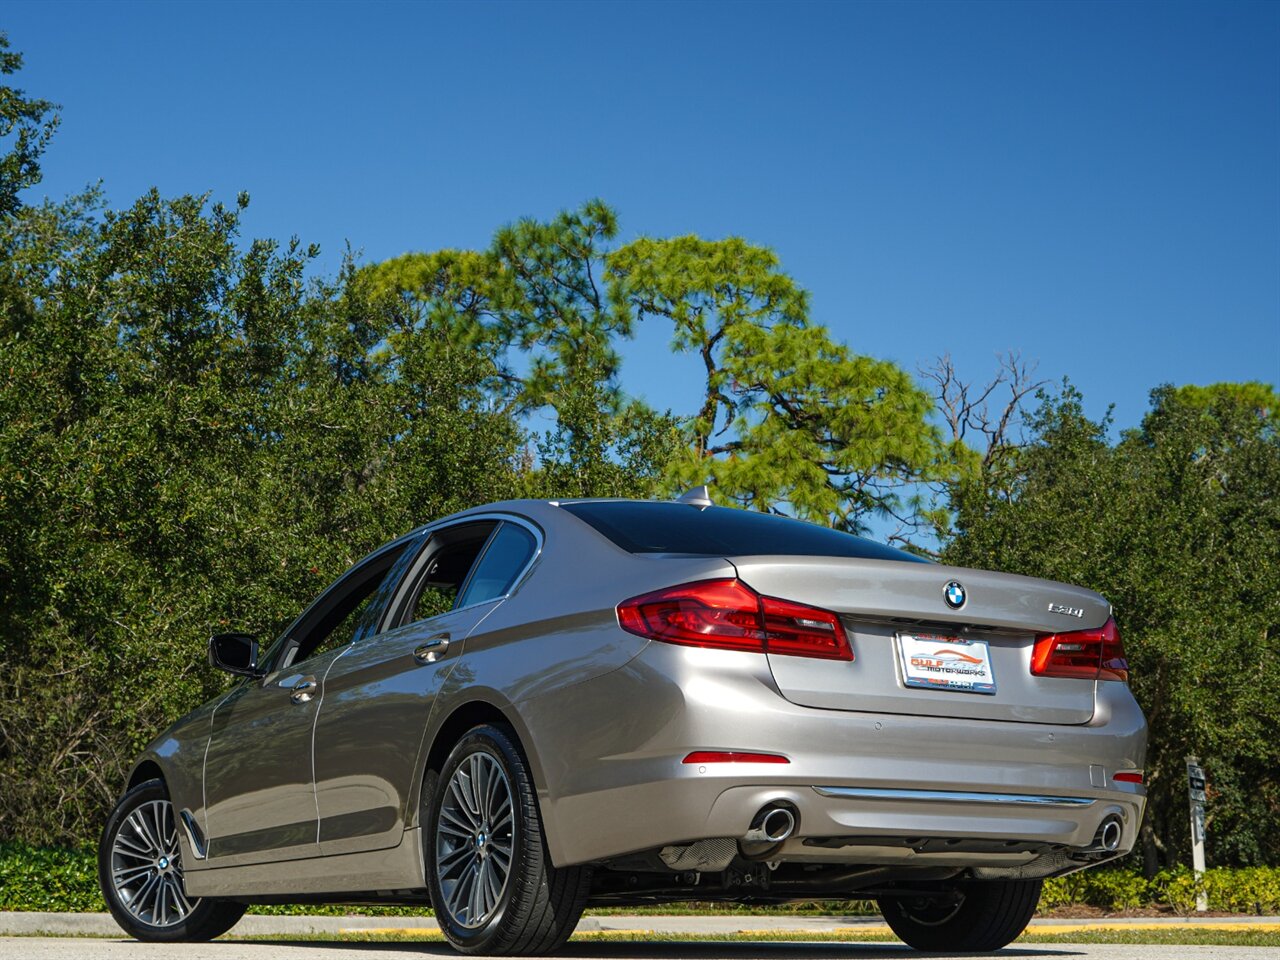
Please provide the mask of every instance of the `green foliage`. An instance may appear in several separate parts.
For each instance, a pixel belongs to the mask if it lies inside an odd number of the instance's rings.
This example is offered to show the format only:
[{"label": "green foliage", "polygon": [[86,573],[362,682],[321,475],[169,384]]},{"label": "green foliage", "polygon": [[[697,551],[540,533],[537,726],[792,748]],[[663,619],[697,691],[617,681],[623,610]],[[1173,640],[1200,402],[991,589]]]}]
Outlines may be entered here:
[{"label": "green foliage", "polygon": [[[1220,868],[1206,870],[1200,884],[1206,895],[1210,910],[1241,913],[1274,914],[1280,911],[1280,869],[1253,867],[1233,870]],[[1193,874],[1185,867],[1163,873],[1163,900],[1180,913],[1190,913],[1194,908],[1196,886]]]},{"label": "green foliage", "polygon": [[[529,457],[526,493],[531,496],[647,496],[653,494],[679,441],[673,419],[621,394],[616,381],[619,360],[614,343],[631,332],[631,319],[604,277],[604,248],[617,234],[616,214],[601,201],[594,200],[545,222],[527,218],[498,230],[485,251],[448,250],[407,254],[362,270],[372,288],[387,296],[404,318],[402,326],[411,330],[433,324],[446,331],[449,341],[492,352],[497,366],[489,386],[495,403],[516,414],[529,416],[548,410],[554,425],[535,440],[537,458]],[[512,371],[518,364],[526,369],[519,376]]]},{"label": "green foliage", "polygon": [[1045,880],[1040,901],[1040,910],[1049,910],[1076,905],[1087,905],[1110,911],[1124,911],[1152,905],[1154,901],[1151,884],[1141,873],[1122,869],[1099,869],[1082,871],[1063,877]]},{"label": "green foliage", "polygon": [[[28,99],[22,90],[0,83],[0,144],[8,149],[0,158],[0,218],[13,213],[20,205],[18,195],[21,190],[39,182],[41,178],[39,160],[59,123],[55,105],[42,99]],[[0,76],[9,76],[19,71],[23,64],[22,54],[11,51],[7,34],[0,30]]]},{"label": "green foliage", "polygon": [[239,211],[192,197],[164,200],[153,191],[127,210],[103,212],[95,196],[17,211],[0,228],[0,649],[0,836],[70,844],[95,834],[137,750],[166,724],[220,689],[224,681],[204,664],[203,641],[210,631],[236,626],[270,638],[320,589],[368,550],[433,517],[516,493],[522,433],[510,414],[492,406],[488,388],[497,368],[492,354],[453,343],[433,328],[394,330],[394,311],[349,268],[334,280],[307,282],[303,272],[314,251],[260,241],[239,246]]},{"label": "green foliage", "polygon": [[[782,269],[773,252],[735,237],[711,242],[695,237],[642,239],[614,248],[619,223],[613,209],[595,199],[550,221],[522,220],[497,232],[489,249],[409,254],[366,269],[372,283],[417,319],[447,318],[461,339],[510,349],[502,371],[505,400],[524,413],[550,407],[556,423],[540,440],[531,489],[559,495],[653,495],[712,481],[714,496],[758,510],[777,510],[859,531],[871,515],[898,517],[908,530],[931,518],[919,483],[951,475],[950,454],[930,420],[931,400],[897,365],[857,355],[809,320],[808,296]],[[672,350],[698,353],[706,373],[702,408],[680,415],[660,413],[620,394],[616,342],[643,321],[670,323]],[[518,360],[528,369],[521,377],[511,373]]]},{"label": "green foliage", "polygon": [[1146,871],[1188,860],[1188,838],[1184,758],[1195,753],[1208,771],[1208,854],[1214,864],[1269,864],[1280,860],[1280,743],[1273,734],[1280,722],[1280,460],[1279,399],[1271,388],[1248,384],[1154,390],[1151,409],[1139,428],[1125,432],[1117,444],[1108,441],[1106,425],[1085,418],[1079,395],[1068,387],[1060,396],[1047,396],[1030,423],[1032,442],[1007,459],[1006,476],[974,486],[957,498],[956,535],[944,553],[948,561],[1078,583],[1098,590],[1112,602],[1132,668],[1131,685],[1152,726],[1147,771],[1150,802],[1141,837]]},{"label": "green foliage", "polygon": [[808,319],[808,296],[781,269],[774,253],[736,238],[710,242],[690,235],[669,240],[639,239],[608,256],[609,275],[617,284],[616,298],[629,305],[638,318],[659,318],[671,323],[673,350],[698,353],[705,372],[703,406],[685,424],[691,441],[669,470],[673,487],[710,482],[717,498],[759,510],[785,509],[799,517],[862,533],[868,516],[892,517],[912,529],[927,508],[912,490],[947,472],[941,435],[931,423],[932,401],[904,370],[889,362],[858,355]]},{"label": "green foliage", "polygon": [[98,882],[96,851],[92,847],[69,848],[39,848],[20,843],[0,843],[0,911],[101,912],[106,910]]},{"label": "green foliage", "polygon": [[[1040,910],[1050,910],[1080,904],[1116,912],[1152,907],[1168,907],[1177,913],[1186,915],[1195,912],[1197,885],[1192,871],[1185,867],[1160,871],[1149,879],[1134,869],[1109,869],[1089,870],[1045,881],[1040,903]],[[1241,914],[1273,915],[1280,912],[1280,869],[1265,867],[1211,868],[1206,871],[1198,888],[1207,894],[1209,910]]]}]

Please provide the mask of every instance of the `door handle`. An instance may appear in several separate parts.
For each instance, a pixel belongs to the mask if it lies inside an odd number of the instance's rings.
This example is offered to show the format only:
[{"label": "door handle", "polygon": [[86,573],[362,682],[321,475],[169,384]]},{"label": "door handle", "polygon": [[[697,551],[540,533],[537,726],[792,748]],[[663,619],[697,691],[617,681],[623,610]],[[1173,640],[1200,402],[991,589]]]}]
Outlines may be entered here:
[{"label": "door handle", "polygon": [[413,653],[415,660],[421,664],[434,663],[447,652],[450,644],[450,638],[448,634],[440,634],[427,640],[416,648]]},{"label": "door handle", "polygon": [[302,704],[311,700],[318,687],[318,684],[314,677],[302,677],[298,682],[293,685],[290,699],[295,704]]}]

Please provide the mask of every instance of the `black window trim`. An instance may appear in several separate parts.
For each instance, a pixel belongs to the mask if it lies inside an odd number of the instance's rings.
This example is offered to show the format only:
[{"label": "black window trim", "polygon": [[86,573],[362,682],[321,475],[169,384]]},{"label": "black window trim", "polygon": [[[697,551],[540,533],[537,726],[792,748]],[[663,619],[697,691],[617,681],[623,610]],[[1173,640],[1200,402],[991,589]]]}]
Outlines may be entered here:
[{"label": "black window trim", "polygon": [[[415,542],[424,535],[420,528],[378,548],[353,564],[324,590],[274,641],[267,655],[268,670],[263,682],[285,668],[278,664],[292,644],[297,644],[295,634],[306,633],[331,612],[336,605],[344,600],[353,580],[391,553],[397,554],[382,574],[384,581],[393,575],[398,575],[398,569],[406,556],[415,553]],[[369,610],[361,619],[353,633],[353,640],[344,646],[352,646],[369,633],[368,624],[381,621],[382,611]],[[291,662],[286,669],[292,669],[308,661],[313,655]],[[376,606],[386,600],[378,597],[380,589],[376,586],[371,606]]]},{"label": "black window trim", "polygon": [[[418,623],[423,623],[464,610],[504,600],[513,595],[543,552],[545,540],[542,529],[532,521],[519,515],[496,512],[478,512],[450,518],[422,528],[423,542],[412,551],[414,559],[401,575],[401,580],[379,617],[374,635]],[[507,522],[520,526],[533,536],[535,543],[534,550],[505,593],[461,607],[454,607],[436,616],[419,620],[405,620],[397,625],[387,622],[392,615],[408,615],[411,611],[400,611],[413,587],[411,575],[418,559],[436,534],[444,530],[479,521],[496,521],[458,590],[458,597],[463,596],[476,568],[483,558],[501,525]]]}]

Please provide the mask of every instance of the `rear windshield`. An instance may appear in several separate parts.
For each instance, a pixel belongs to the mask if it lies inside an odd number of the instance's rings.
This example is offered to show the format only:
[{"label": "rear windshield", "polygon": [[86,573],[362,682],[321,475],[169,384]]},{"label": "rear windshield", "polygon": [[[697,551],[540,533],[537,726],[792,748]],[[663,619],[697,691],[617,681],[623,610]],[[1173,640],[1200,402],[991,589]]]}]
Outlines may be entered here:
[{"label": "rear windshield", "polygon": [[633,553],[670,553],[726,557],[761,555],[794,555],[920,562],[927,562],[910,554],[864,538],[793,519],[739,509],[716,507],[702,509],[674,502],[598,501],[561,503],[562,508],[582,520],[623,549]]}]

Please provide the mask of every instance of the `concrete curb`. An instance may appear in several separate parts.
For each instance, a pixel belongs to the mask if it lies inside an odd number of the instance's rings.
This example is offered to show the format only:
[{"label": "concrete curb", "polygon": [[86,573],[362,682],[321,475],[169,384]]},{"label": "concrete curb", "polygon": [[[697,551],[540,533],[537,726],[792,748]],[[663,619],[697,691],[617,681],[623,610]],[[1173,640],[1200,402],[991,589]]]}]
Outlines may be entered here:
[{"label": "concrete curb", "polygon": [[[888,932],[880,917],[737,915],[689,916],[651,915],[587,916],[578,924],[577,932],[649,932],[661,934],[725,934],[772,931],[830,933],[837,931]],[[360,931],[395,932],[427,932],[439,930],[432,917],[282,916],[247,915],[230,933],[238,937],[283,936],[294,934],[337,934]],[[1030,928],[1032,932],[1063,933],[1103,929],[1174,929],[1179,928],[1280,930],[1280,917],[1239,917],[1121,918],[1093,920],[1033,919]],[[125,937],[123,932],[108,913],[0,912],[0,936],[28,935]]]}]

